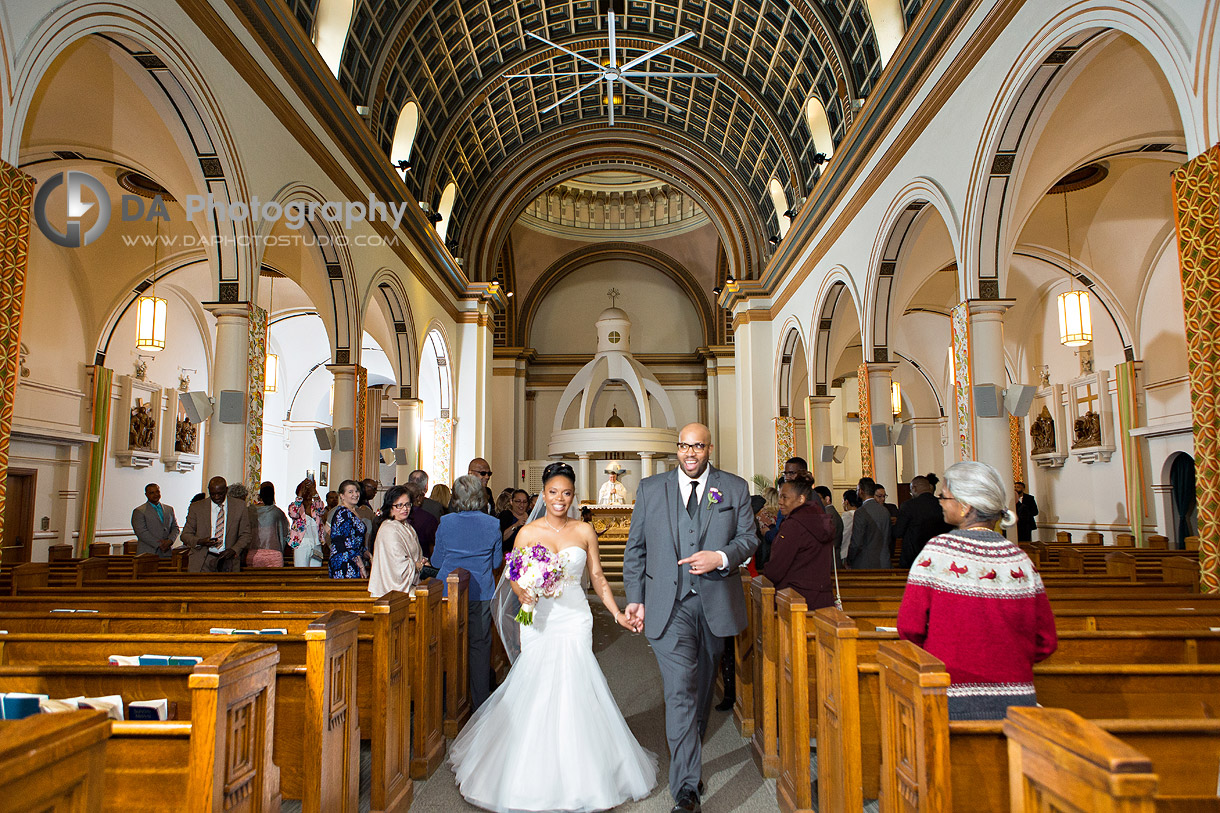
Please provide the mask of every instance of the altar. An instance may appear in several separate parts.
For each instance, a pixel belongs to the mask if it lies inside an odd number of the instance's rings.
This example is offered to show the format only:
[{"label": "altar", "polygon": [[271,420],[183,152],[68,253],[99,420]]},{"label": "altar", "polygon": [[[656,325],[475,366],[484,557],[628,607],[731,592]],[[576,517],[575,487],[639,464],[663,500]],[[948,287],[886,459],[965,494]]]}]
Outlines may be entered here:
[{"label": "altar", "polygon": [[599,545],[604,543],[619,544],[625,544],[630,528],[632,512],[632,506],[602,506],[594,504],[581,504],[581,510],[588,509],[592,512],[592,525],[599,538]]}]

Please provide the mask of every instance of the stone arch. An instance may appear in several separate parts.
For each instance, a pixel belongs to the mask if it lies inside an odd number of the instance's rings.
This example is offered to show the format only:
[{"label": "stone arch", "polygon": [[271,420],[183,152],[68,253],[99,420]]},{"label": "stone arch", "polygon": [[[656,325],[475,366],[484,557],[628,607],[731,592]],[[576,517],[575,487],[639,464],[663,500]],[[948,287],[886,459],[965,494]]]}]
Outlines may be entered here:
[{"label": "stone arch", "polygon": [[610,260],[630,260],[657,270],[676,283],[684,292],[699,316],[704,347],[716,344],[716,323],[711,304],[701,290],[693,275],[673,258],[651,247],[632,243],[603,243],[575,250],[559,258],[542,273],[523,299],[517,321],[516,346],[527,346],[536,313],[540,304],[559,281],[575,271],[592,263]]},{"label": "stone arch", "polygon": [[[303,218],[300,234],[310,248],[315,250],[325,274],[325,286],[329,292],[329,302],[315,303],[328,332],[335,364],[359,364],[362,329],[361,311],[358,300],[358,290],[346,236],[337,223],[329,222],[316,216]],[[323,204],[327,200],[320,192],[304,184],[292,184],[279,189],[272,201],[285,209],[297,205]],[[261,262],[272,242],[266,239],[276,227],[279,221],[263,220],[259,243],[263,248]]]},{"label": "stone arch", "polygon": [[858,324],[863,324],[860,304],[861,300],[850,273],[841,266],[835,266],[825,277],[816,300],[817,305],[813,312],[816,320],[811,327],[812,367],[813,396],[828,396],[833,373],[830,367],[830,342],[835,318],[840,308],[847,304],[853,305]]},{"label": "stone arch", "polygon": [[[193,152],[191,175],[201,194],[212,194],[223,207],[243,197],[246,184],[235,141],[225,125],[222,113],[186,46],[149,14],[130,14],[109,3],[85,2],[64,4],[41,20],[14,56],[12,102],[3,121],[3,159],[17,166],[26,120],[48,70],[66,49],[86,36],[98,35],[128,54],[147,74],[149,83],[142,86],[151,103],[158,108],[172,132],[175,118],[182,126],[174,135]],[[249,232],[249,221],[219,221],[213,214],[199,230],[210,238],[205,248],[214,276],[216,301],[227,303],[251,301],[257,282],[257,265]]]},{"label": "stone arch", "polygon": [[793,377],[803,371],[793,363],[797,358],[798,350],[804,365],[804,372],[808,380],[808,355],[804,341],[804,333],[799,321],[795,316],[789,316],[779,331],[780,340],[775,364],[774,391],[776,395],[776,404],[775,415],[783,417],[794,416],[794,407],[792,401],[792,391]]},{"label": "stone arch", "polygon": [[891,307],[891,297],[901,254],[908,237],[921,218],[937,213],[948,230],[958,268],[958,291],[965,291],[961,276],[959,222],[945,192],[933,179],[922,177],[910,181],[897,195],[884,216],[870,258],[870,265],[865,287],[865,319],[861,323],[863,351],[866,359],[876,362],[891,362],[889,337],[894,317]]},{"label": "stone arch", "polygon": [[961,259],[965,281],[964,298],[998,299],[1004,294],[1004,258],[1019,230],[1006,222],[1016,189],[1020,187],[1020,160],[1028,151],[1027,137],[1073,57],[1094,38],[1109,30],[1129,35],[1152,56],[1172,92],[1189,151],[1194,155],[1207,147],[1203,129],[1193,112],[1192,65],[1189,46],[1177,35],[1173,21],[1160,9],[1136,3],[1113,4],[1102,0],[1088,0],[1060,10],[1031,37],[1003,83],[990,113],[974,160],[966,200]]},{"label": "stone arch", "polygon": [[376,273],[366,291],[361,311],[363,318],[376,301],[383,310],[394,334],[394,363],[399,389],[398,398],[416,398],[419,355],[415,329],[409,299],[398,275],[383,267]]}]

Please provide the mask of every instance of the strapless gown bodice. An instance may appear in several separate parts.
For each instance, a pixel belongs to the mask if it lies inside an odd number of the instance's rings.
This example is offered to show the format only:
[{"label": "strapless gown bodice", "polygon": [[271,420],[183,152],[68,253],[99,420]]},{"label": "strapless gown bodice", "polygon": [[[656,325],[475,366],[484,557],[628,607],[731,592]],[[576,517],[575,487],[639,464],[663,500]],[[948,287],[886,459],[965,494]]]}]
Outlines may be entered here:
[{"label": "strapless gown bodice", "polygon": [[564,588],[561,596],[537,602],[533,624],[521,628],[521,652],[504,682],[470,720],[451,746],[449,760],[463,796],[471,803],[492,811],[593,811],[610,809],[630,799],[645,799],[656,785],[657,757],[639,746],[616,704],[592,649],[592,613],[580,582],[587,554],[580,547],[563,550]]}]

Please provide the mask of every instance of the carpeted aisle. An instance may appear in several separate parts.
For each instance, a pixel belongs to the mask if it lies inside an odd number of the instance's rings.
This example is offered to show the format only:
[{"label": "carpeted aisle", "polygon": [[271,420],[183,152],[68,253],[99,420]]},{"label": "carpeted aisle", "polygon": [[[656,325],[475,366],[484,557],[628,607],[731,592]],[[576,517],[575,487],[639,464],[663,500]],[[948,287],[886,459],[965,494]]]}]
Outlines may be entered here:
[{"label": "carpeted aisle", "polygon": [[[660,675],[653,655],[644,636],[630,634],[615,625],[609,613],[594,598],[594,647],[610,686],[629,725],[643,746],[660,755],[660,785],[648,799],[623,805],[616,810],[643,813],[668,812],[673,804],[667,788],[668,754],[664,733],[664,707]],[[710,813],[722,811],[775,811],[775,781],[762,778],[750,757],[746,741],[741,738],[728,713],[714,711],[704,748],[704,780],[707,785],[702,808]],[[479,809],[465,803],[458,792],[452,772],[442,766],[429,781],[416,783],[413,810],[432,811],[473,811]]]}]

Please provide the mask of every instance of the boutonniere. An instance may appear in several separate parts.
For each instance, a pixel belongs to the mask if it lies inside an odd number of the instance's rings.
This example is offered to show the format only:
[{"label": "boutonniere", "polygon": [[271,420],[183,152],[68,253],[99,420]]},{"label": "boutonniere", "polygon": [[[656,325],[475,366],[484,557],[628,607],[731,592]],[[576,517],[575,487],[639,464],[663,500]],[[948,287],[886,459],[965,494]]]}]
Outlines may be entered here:
[{"label": "boutonniere", "polygon": [[723,499],[723,495],[717,488],[709,488],[707,492],[707,501],[709,507],[720,503]]}]

